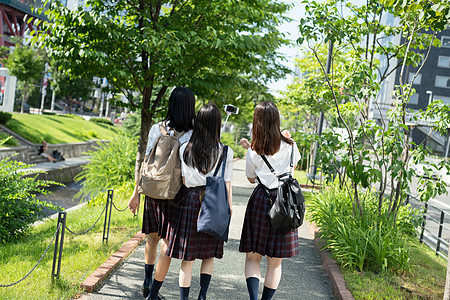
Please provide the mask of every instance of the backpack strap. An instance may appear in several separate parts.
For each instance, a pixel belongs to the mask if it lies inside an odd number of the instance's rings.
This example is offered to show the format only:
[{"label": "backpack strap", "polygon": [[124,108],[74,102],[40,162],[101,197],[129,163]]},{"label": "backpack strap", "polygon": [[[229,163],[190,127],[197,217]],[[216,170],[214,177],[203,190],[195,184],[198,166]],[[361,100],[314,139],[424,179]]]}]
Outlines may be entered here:
[{"label": "backpack strap", "polygon": [[[167,125],[166,121],[163,121],[159,123],[159,125],[160,131],[162,136],[167,136],[169,133],[166,127],[167,127]],[[175,130],[173,130],[174,131],[174,135],[178,140],[185,132],[183,131],[179,132]]]},{"label": "backpack strap", "polygon": [[[268,167],[273,174],[277,177],[279,177],[278,176],[273,168],[265,156],[266,155],[261,155],[261,157]],[[294,150],[294,146],[292,143],[292,148],[290,160],[290,166],[292,172],[293,164],[293,158]]]},{"label": "backpack strap", "polygon": [[224,177],[225,169],[226,165],[226,161],[228,149],[228,146],[224,145],[222,154],[218,162],[214,173],[213,176],[217,176],[218,171],[222,164],[222,173],[221,177]]}]

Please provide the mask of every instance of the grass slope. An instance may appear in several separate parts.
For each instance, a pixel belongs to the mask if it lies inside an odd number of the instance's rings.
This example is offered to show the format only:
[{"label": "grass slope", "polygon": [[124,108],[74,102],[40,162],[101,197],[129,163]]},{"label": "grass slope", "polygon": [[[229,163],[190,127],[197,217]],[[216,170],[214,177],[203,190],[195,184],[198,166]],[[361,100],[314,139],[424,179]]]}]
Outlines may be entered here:
[{"label": "grass slope", "polygon": [[13,113],[13,118],[7,122],[7,127],[28,140],[35,143],[41,143],[43,139],[52,144],[80,142],[96,139],[102,139],[109,140],[117,133],[118,129],[113,126],[87,121],[81,117],[73,115],[43,115],[25,114]]}]

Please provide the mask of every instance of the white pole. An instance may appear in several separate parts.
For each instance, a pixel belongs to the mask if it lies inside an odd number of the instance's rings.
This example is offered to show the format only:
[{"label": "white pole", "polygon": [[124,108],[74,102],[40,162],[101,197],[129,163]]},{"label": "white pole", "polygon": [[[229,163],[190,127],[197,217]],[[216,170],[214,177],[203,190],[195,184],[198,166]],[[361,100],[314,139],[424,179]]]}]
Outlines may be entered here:
[{"label": "white pole", "polygon": [[44,108],[44,104],[46,93],[47,79],[48,63],[46,63],[45,66],[43,79],[42,83],[42,87],[41,91],[42,91],[41,103],[41,107],[40,110],[42,115]]},{"label": "white pole", "polygon": [[52,90],[52,94],[51,105],[51,110],[52,114],[54,112],[55,96],[55,92],[56,91]]},{"label": "white pole", "polygon": [[228,119],[230,115],[230,113],[227,113],[227,117],[225,121],[223,126],[222,127],[221,133],[220,136],[221,137],[225,127]]}]

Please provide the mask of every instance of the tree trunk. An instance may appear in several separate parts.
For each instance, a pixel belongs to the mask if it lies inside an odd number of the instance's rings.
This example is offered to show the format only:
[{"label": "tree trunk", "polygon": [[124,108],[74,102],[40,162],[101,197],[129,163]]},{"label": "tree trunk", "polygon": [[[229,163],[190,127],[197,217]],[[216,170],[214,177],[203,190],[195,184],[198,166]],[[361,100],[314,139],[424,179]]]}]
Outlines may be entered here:
[{"label": "tree trunk", "polygon": [[144,87],[143,92],[143,100],[142,98],[143,107],[141,111],[141,121],[140,136],[136,158],[135,165],[135,180],[137,181],[139,177],[141,164],[144,158],[148,139],[148,134],[152,121],[153,112],[151,114],[149,111],[151,96],[152,89],[149,87]]},{"label": "tree trunk", "polygon": [[23,113],[24,111],[24,106],[27,102],[28,95],[27,90],[28,92],[28,85],[27,81],[24,85],[24,93],[22,102],[21,107],[20,113]]},{"label": "tree trunk", "polygon": [[71,96],[69,94],[66,99],[68,100],[69,104],[68,110],[68,114],[71,114],[72,112],[73,100]]}]

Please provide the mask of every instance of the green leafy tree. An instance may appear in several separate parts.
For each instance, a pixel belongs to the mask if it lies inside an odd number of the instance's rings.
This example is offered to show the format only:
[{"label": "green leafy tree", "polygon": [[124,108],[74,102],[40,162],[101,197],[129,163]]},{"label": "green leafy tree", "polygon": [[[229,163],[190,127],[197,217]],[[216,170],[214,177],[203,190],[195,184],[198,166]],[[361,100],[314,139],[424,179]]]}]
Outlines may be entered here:
[{"label": "green leafy tree", "polygon": [[[340,175],[342,185],[347,183],[344,178],[350,179],[351,186],[347,187],[354,204],[355,212],[363,213],[360,192],[361,188],[375,187],[379,190],[378,207],[380,212],[384,201],[388,201],[391,214],[395,219],[415,171],[407,166],[412,162],[417,163],[425,158],[425,148],[418,144],[412,152],[407,123],[415,118],[426,118],[426,113],[418,113],[413,117],[408,117],[406,105],[414,91],[410,82],[405,84],[405,70],[408,65],[416,67],[418,73],[427,59],[431,47],[440,45],[435,33],[445,29],[450,19],[450,5],[447,1],[439,0],[427,1],[421,0],[405,1],[401,0],[369,1],[364,5],[358,6],[346,1],[331,1],[320,3],[312,1],[306,3],[306,17],[300,20],[300,29],[302,36],[297,43],[307,45],[319,65],[327,91],[327,103],[331,103],[337,117],[347,132],[348,139],[341,141],[337,138],[327,147],[337,154],[333,156],[327,154],[321,157],[323,165],[333,164],[332,160],[327,159],[339,154],[344,170]],[[400,72],[400,85],[396,87],[394,106],[389,112],[381,124],[377,124],[369,119],[369,108],[371,104],[383,115],[380,101],[377,97],[381,84],[391,73]],[[445,191],[445,184],[441,181],[421,180],[425,187],[420,192],[423,201]],[[336,49],[331,54],[331,71],[327,75],[326,64],[320,54],[320,49],[327,43],[333,43]],[[346,63],[340,71],[335,63],[337,50],[347,53]],[[392,13],[399,21],[398,25],[385,24],[381,21],[384,13]],[[400,35],[404,38],[397,44],[383,40],[394,35]],[[379,65],[379,56],[385,56],[387,63],[387,67]],[[443,114],[440,123],[448,123],[448,117]],[[435,105],[429,107],[428,111],[435,111],[439,107]],[[436,123],[431,125],[438,129],[443,127]],[[349,14],[343,15],[342,10],[347,10]],[[442,169],[444,163],[435,167]],[[392,189],[387,190],[388,184]],[[345,106],[341,103],[350,103]]]},{"label": "green leafy tree", "polygon": [[28,100],[29,95],[34,88],[34,84],[38,82],[42,78],[45,65],[45,56],[44,52],[36,49],[30,45],[24,45],[21,40],[17,40],[14,49],[5,47],[0,51],[7,56],[2,59],[2,61],[9,70],[11,75],[15,76],[21,84],[18,85],[22,90],[23,99],[20,112],[23,113],[24,105]]},{"label": "green leafy tree", "polygon": [[57,70],[54,72],[52,72],[53,79],[51,83],[54,87],[55,92],[59,95],[64,96],[68,103],[68,113],[71,114],[73,106],[73,99],[89,100],[94,84],[91,78],[83,77],[75,78],[65,73],[61,70]]},{"label": "green leafy tree", "polygon": [[[237,87],[248,88],[264,86],[268,80],[283,77],[289,70],[278,62],[280,57],[276,50],[281,46],[289,42],[278,32],[277,25],[285,19],[283,15],[289,6],[273,0],[231,2],[226,0],[212,1],[207,0],[185,1],[142,0],[138,1],[121,0],[112,2],[99,0],[91,0],[86,2],[89,8],[86,12],[81,8],[72,12],[55,1],[51,3],[51,8],[46,12],[49,22],[43,24],[41,33],[34,39],[48,49],[49,55],[60,63],[63,69],[76,76],[96,76],[106,78],[114,91],[125,95],[131,110],[141,109],[141,123],[139,149],[135,167],[138,172],[145,151],[147,136],[153,117],[160,111],[168,90],[175,86],[189,86],[199,98],[209,99],[213,91],[219,91],[224,95]],[[134,96],[137,91],[140,95],[139,99]],[[126,105],[121,102],[114,105]]]}]

